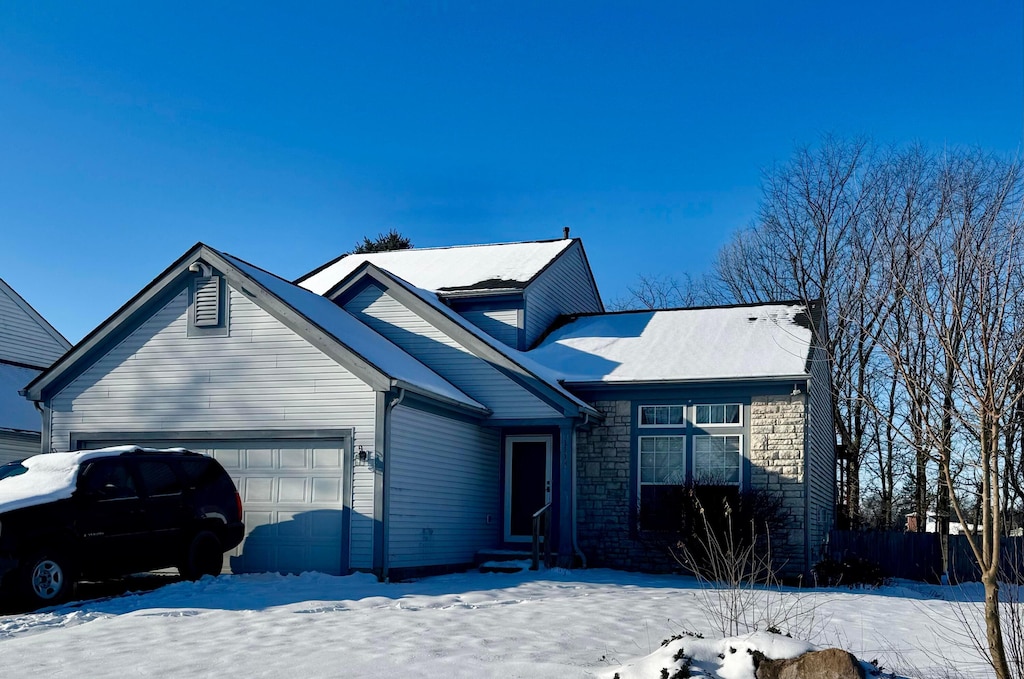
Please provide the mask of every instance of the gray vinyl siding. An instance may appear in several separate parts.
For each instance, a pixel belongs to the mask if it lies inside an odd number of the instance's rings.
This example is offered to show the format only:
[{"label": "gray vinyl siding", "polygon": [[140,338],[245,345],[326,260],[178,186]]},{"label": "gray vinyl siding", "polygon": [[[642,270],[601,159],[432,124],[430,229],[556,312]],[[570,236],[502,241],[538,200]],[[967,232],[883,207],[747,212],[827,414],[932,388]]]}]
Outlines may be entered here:
[{"label": "gray vinyl siding", "polygon": [[808,532],[811,566],[821,558],[820,550],[834,521],[835,493],[835,434],[832,411],[829,367],[824,351],[819,347],[813,349],[807,408],[808,428],[807,434],[809,519]]},{"label": "gray vinyl siding", "polygon": [[512,348],[519,349],[518,343],[519,339],[519,310],[514,308],[499,310],[476,310],[459,312],[462,317],[494,338]]},{"label": "gray vinyl siding", "polygon": [[550,326],[558,316],[564,314],[598,312],[602,310],[597,291],[578,240],[530,284],[524,294],[525,347],[529,348]]},{"label": "gray vinyl siding", "polygon": [[29,306],[0,280],[0,360],[4,360],[44,368],[48,367],[65,353],[69,346],[64,342],[55,338],[48,328],[44,327]]},{"label": "gray vinyl siding", "polygon": [[491,409],[495,418],[543,418],[560,417],[559,413],[483,359],[477,356],[380,289],[374,286],[368,286],[344,305],[345,309],[452,383],[458,385],[462,391]]},{"label": "gray vinyl siding", "polygon": [[500,515],[499,504],[499,483],[500,440],[497,432],[469,423],[450,419],[399,405],[391,415],[390,438],[388,554],[389,568],[468,564],[473,562],[477,551],[497,547]]},{"label": "gray vinyl siding", "polygon": [[[67,451],[71,432],[221,431],[327,429],[351,428],[354,432],[353,446],[374,450],[375,392],[360,380],[234,289],[229,289],[229,336],[187,336],[188,294],[184,290],[144,322],[135,331],[51,399],[51,447]],[[353,473],[353,503],[350,556],[352,568],[372,568],[374,471],[368,466],[357,466]]]},{"label": "gray vinyl siding", "polygon": [[26,433],[0,431],[0,464],[12,461],[19,460],[41,453],[40,438],[38,434],[33,435]]}]

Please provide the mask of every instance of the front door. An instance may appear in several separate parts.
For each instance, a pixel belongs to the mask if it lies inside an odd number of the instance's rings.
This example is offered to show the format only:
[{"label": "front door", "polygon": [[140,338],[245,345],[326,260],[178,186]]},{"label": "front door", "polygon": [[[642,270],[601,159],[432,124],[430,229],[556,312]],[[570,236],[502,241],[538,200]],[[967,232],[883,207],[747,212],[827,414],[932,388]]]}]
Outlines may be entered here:
[{"label": "front door", "polygon": [[505,455],[505,521],[504,540],[512,542],[532,540],[532,515],[551,501],[551,480],[552,438],[548,436],[510,436],[506,438]]}]

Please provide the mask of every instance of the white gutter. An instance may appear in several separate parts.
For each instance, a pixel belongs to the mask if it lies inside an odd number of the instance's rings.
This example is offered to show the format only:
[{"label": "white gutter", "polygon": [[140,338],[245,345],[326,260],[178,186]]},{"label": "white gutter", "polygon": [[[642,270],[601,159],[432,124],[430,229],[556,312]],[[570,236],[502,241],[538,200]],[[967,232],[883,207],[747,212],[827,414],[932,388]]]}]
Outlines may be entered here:
[{"label": "white gutter", "polygon": [[709,376],[679,379],[615,380],[574,380],[568,377],[563,377],[559,379],[560,384],[566,388],[578,389],[644,386],[653,386],[669,384],[695,384],[724,381],[746,384],[760,384],[768,382],[789,382],[806,380],[810,378],[810,373],[788,375],[774,375],[750,377],[726,376]]}]

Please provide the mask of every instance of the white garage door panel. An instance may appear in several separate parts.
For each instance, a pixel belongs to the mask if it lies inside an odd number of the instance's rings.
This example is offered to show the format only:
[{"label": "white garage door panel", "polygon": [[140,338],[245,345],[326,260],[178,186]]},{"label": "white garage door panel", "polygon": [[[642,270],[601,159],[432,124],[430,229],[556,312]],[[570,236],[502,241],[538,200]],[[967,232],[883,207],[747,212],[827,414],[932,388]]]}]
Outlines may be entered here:
[{"label": "white garage door panel", "polygon": [[[234,482],[242,499],[246,538],[230,555],[225,564],[235,573],[272,571],[292,573],[314,570],[334,574],[347,573],[347,548],[343,522],[345,441],[269,440],[162,440],[143,442],[148,447],[182,447],[211,455],[222,464]],[[89,448],[119,443],[115,441],[87,442]],[[130,435],[125,435],[123,442],[135,442]]]}]

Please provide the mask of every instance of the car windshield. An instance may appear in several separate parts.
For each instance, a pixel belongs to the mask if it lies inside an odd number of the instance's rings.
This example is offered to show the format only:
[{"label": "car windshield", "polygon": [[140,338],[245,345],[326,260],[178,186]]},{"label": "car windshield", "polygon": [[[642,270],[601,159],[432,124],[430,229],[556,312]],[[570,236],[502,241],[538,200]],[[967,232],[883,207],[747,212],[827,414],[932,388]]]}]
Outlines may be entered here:
[{"label": "car windshield", "polygon": [[19,462],[13,462],[0,466],[0,480],[10,477],[17,476],[23,474],[27,471],[27,468]]}]

